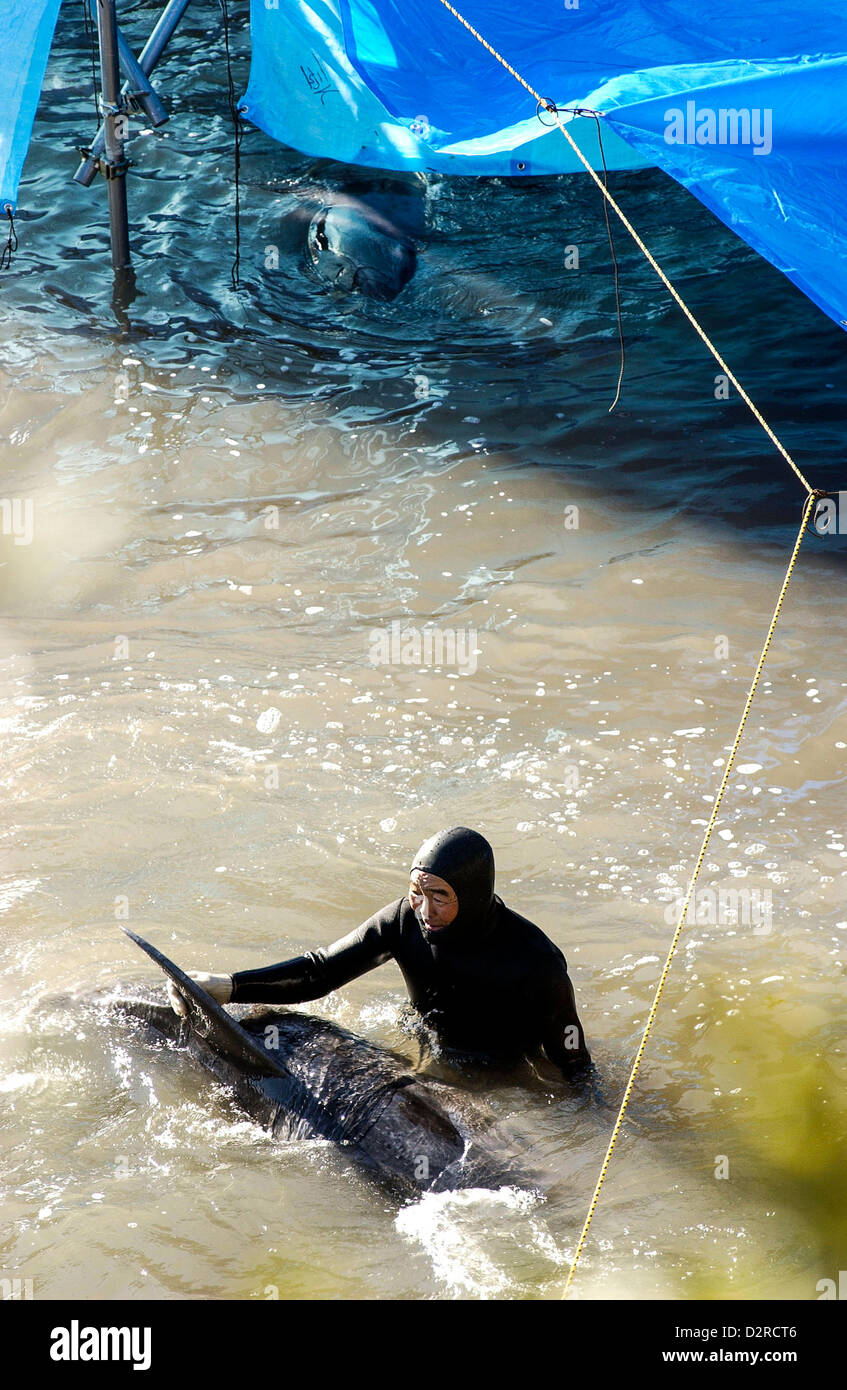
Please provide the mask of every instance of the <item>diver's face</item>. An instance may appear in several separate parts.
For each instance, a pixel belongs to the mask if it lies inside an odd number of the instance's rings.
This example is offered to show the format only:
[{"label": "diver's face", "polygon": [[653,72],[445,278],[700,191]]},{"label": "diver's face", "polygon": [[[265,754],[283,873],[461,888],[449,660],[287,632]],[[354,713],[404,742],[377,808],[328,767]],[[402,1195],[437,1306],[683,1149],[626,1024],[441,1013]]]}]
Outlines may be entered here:
[{"label": "diver's face", "polygon": [[448,883],[440,877],[421,870],[414,870],[410,876],[409,895],[410,904],[428,930],[434,932],[452,923],[458,914],[459,906],[457,895]]}]

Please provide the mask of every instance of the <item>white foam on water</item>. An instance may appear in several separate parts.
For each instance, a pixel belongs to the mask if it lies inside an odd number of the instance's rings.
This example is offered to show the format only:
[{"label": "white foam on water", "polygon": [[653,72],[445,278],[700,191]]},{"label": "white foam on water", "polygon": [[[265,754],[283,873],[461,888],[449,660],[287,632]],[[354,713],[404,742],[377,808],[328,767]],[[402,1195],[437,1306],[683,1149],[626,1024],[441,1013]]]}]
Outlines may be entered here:
[{"label": "white foam on water", "polygon": [[47,1079],[39,1074],[32,1072],[20,1072],[16,1071],[0,1078],[0,1092],[9,1093],[16,1091],[30,1089],[40,1084],[42,1090],[47,1083]]},{"label": "white foam on water", "polygon": [[260,714],[257,720],[256,725],[257,730],[262,733],[270,733],[274,731],[282,719],[282,713],[277,707],[269,707]]},{"label": "white foam on water", "polygon": [[453,1298],[488,1299],[513,1296],[526,1277],[528,1263],[533,1266],[532,1282],[540,1284],[538,1265],[540,1256],[550,1278],[566,1263],[566,1256],[560,1252],[549,1230],[533,1211],[543,1199],[540,1194],[506,1186],[495,1190],[479,1188],[445,1193],[430,1193],[399,1211],[394,1223],[399,1235],[422,1246],[430,1260],[436,1277],[446,1285]]},{"label": "white foam on water", "polygon": [[16,903],[37,889],[41,882],[40,878],[12,880],[0,886],[0,912],[5,913]]}]

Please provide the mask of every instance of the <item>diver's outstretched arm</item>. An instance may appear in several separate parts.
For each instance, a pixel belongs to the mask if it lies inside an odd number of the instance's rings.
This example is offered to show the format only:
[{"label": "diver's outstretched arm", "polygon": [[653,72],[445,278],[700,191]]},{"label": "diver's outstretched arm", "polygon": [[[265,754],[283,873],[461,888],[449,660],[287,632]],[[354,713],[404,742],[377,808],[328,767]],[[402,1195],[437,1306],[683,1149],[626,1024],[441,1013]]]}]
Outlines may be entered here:
[{"label": "diver's outstretched arm", "polygon": [[392,955],[389,939],[390,928],[396,915],[396,903],[370,918],[355,930],[327,947],[262,969],[238,972],[232,976],[231,1002],[288,1004],[313,1000],[321,997],[387,961]]}]

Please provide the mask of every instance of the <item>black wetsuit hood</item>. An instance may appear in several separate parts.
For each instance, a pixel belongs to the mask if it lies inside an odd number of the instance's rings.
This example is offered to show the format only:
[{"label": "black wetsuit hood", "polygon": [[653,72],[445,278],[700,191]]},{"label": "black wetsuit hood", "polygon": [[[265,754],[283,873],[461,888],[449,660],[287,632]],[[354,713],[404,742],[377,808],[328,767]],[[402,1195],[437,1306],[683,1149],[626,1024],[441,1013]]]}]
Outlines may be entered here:
[{"label": "black wetsuit hood", "polygon": [[495,867],[492,847],[482,835],[466,827],[455,827],[440,832],[425,841],[414,857],[412,868],[431,873],[445,880],[455,892],[459,903],[459,911],[453,922],[435,932],[429,932],[417,914],[422,932],[431,945],[450,947],[470,945],[486,934],[492,925],[495,901],[494,891]]}]

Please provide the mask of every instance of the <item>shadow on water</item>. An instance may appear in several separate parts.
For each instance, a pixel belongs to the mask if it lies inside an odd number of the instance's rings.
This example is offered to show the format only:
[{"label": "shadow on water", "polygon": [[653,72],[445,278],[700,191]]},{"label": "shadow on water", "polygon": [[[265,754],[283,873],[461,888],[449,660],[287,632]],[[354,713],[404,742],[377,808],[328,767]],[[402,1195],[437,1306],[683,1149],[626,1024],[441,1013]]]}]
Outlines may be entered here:
[{"label": "shadow on water", "polygon": [[[142,354],[151,373],[210,363],[229,399],[255,399],[257,379],[281,402],[308,401],[329,430],[380,430],[395,449],[434,449],[447,462],[508,452],[507,468],[535,467],[589,479],[637,507],[666,509],[783,544],[785,527],[799,521],[803,490],[734,392],[724,401],[715,364],[621,228],[614,228],[627,356],[621,402],[610,415],[620,360],[612,269],[599,192],[582,176],[516,180],[374,175],[296,154],[248,127],[242,148],[239,288],[229,282],[234,249],[233,135],[226,107],[222,32],[208,33],[188,17],[160,74],[173,116],[163,131],[136,133],[129,187],[137,284],[115,303],[108,264],[102,187],[86,191],[69,182],[74,157],[92,118],[83,79],[87,51],[78,15],[62,17],[22,194],[21,251],[6,285],[10,312],[20,319],[18,350],[43,333],[59,358],[68,337]],[[781,276],[663,174],[648,171],[609,176],[612,189],[733,368],[816,486],[839,486],[847,373],[842,334]],[[322,201],[363,196],[382,198],[417,238],[419,265],[414,279],[391,304],[331,289],[316,279],[305,259],[305,220]],[[247,33],[235,28],[236,86],[247,78]],[[144,32],[149,5],[130,9],[127,32]]]}]

